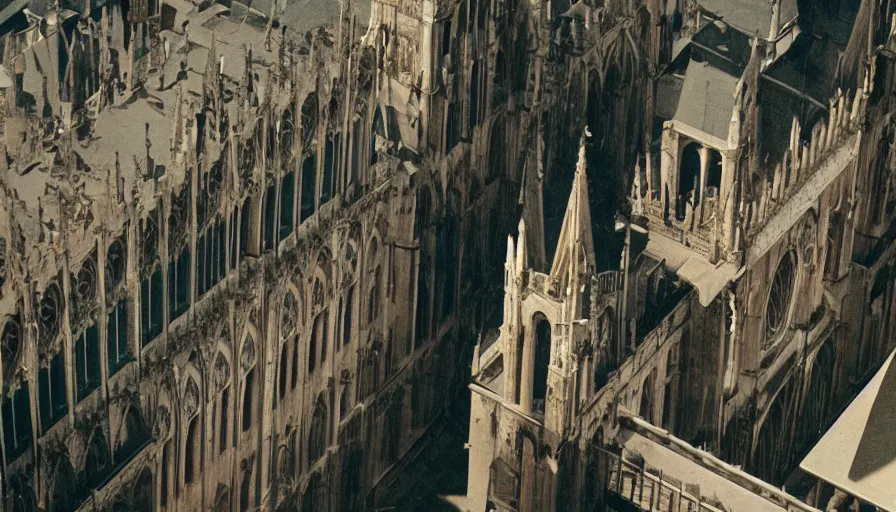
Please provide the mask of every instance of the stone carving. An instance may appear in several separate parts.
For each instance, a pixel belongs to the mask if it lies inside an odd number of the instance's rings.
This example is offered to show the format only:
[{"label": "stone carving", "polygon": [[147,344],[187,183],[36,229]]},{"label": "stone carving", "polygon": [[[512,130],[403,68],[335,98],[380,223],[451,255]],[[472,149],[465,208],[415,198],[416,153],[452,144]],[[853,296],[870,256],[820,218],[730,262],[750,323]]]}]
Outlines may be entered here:
[{"label": "stone carving", "polygon": [[187,418],[192,418],[195,413],[197,412],[200,398],[198,386],[194,379],[188,377],[188,381],[185,390],[183,404],[185,416]]},{"label": "stone carving", "polygon": [[219,353],[216,358],[214,370],[214,378],[215,388],[218,390],[222,389],[226,386],[230,379],[230,367],[229,363],[223,354]]},{"label": "stone carving", "polygon": [[254,341],[250,335],[245,342],[242,349],[240,360],[241,369],[245,372],[249,371],[255,363],[256,357],[256,350]]}]

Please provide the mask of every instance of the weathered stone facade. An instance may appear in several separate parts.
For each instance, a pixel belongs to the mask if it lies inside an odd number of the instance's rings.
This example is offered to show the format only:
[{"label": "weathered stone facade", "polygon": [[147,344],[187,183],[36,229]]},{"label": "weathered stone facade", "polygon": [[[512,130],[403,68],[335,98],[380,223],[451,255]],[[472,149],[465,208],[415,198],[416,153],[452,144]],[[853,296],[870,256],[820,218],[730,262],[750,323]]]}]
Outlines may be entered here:
[{"label": "weathered stone facade", "polygon": [[[3,394],[3,510],[363,510],[391,486],[392,474],[466,380],[470,342],[494,308],[486,284],[499,275],[501,261],[482,232],[499,241],[509,230],[519,189],[518,153],[523,152],[513,100],[526,88],[526,75],[511,84],[494,35],[506,21],[488,3],[344,2],[330,19],[321,3],[256,2],[251,10],[240,4],[168,0],[132,2],[99,1],[22,11],[18,2],[4,11],[4,65],[13,83],[4,89],[2,236]],[[513,47],[508,34],[501,36],[505,51]]]},{"label": "weathered stone facade", "polygon": [[[603,510],[602,506],[648,506],[634,491],[648,479],[702,510],[737,510],[737,496],[702,495],[694,473],[662,472],[648,454],[634,455],[636,485],[623,482],[623,454],[648,437],[663,446],[699,446],[674,450],[702,468],[736,483],[742,495],[760,495],[773,510],[809,510],[813,507],[773,489],[786,484],[788,492],[814,505],[824,505],[833,489],[809,485],[793,470],[853,395],[893,349],[893,257],[890,137],[892,85],[892,7],[874,2],[757,2],[748,7],[698,0],[694,2],[648,2],[606,33],[595,27],[629,2],[605,2],[597,9],[578,4],[586,21],[584,41],[624,32],[629,19],[649,18],[644,37],[628,37],[644,61],[638,69],[648,91],[628,120],[646,118],[628,172],[620,168],[615,186],[631,188],[628,204],[620,204],[615,234],[597,219],[606,205],[594,197],[593,182],[604,169],[589,159],[606,123],[587,121],[592,133],[584,136],[555,251],[537,217],[524,214],[517,234],[509,239],[505,267],[504,319],[498,333],[477,346],[473,361],[469,496],[471,510]],[[603,264],[598,254],[608,246],[622,247],[620,267]],[[673,505],[650,502],[650,510],[677,510]],[[615,117],[612,129],[630,129],[624,118]],[[591,66],[573,51],[564,60]]]}]

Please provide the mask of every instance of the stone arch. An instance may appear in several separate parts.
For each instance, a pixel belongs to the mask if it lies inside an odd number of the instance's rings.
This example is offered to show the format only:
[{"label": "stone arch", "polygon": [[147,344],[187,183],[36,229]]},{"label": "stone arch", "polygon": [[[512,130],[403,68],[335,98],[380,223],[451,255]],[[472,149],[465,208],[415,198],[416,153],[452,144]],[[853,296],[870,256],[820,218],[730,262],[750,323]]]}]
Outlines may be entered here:
[{"label": "stone arch", "polygon": [[129,512],[152,512],[154,509],[153,491],[155,484],[151,469],[146,465],[139,474],[133,485],[129,494],[130,498],[130,505]]},{"label": "stone arch", "polygon": [[255,414],[256,378],[255,374],[257,357],[257,351],[255,343],[255,337],[252,333],[255,329],[250,324],[249,331],[244,338],[240,351],[240,366],[242,379],[241,408],[241,431],[246,432],[251,428]]},{"label": "stone arch", "polygon": [[226,486],[222,486],[218,491],[214,502],[213,511],[216,512],[231,512],[231,495],[230,488]]},{"label": "stone arch", "polygon": [[831,336],[825,341],[821,345],[808,363],[808,381],[798,425],[796,452],[801,454],[807,452],[829,425],[832,413],[836,412],[834,400],[837,387],[836,376],[836,368],[837,358],[835,337]]},{"label": "stone arch", "polygon": [[327,445],[327,404],[323,393],[321,393],[316,400],[312,414],[312,420],[309,428],[308,441],[308,465],[312,465],[323,456]]},{"label": "stone arch", "polygon": [[486,178],[486,182],[489,183],[507,174],[508,163],[506,159],[508,154],[507,147],[507,138],[505,124],[505,115],[498,115],[492,122],[489,134],[488,155]]},{"label": "stone arch", "polygon": [[753,447],[753,469],[752,473],[773,485],[779,485],[789,469],[794,455],[792,448],[793,420],[795,419],[799,397],[799,391],[802,387],[796,373],[792,373],[782,387],[770,401],[760,421]]},{"label": "stone arch", "polygon": [[124,235],[112,241],[107,250],[104,273],[105,273],[105,286],[107,295],[111,293],[123,282],[125,276],[127,259],[127,250],[124,239],[126,237]]},{"label": "stone arch", "polygon": [[640,416],[651,424],[655,423],[654,417],[655,405],[655,385],[657,371],[654,367],[644,380],[641,387],[640,394],[639,416]]},{"label": "stone arch", "polygon": [[311,92],[306,96],[301,108],[301,126],[300,126],[303,151],[307,153],[311,150],[315,138],[318,125],[319,115],[319,104],[317,92]]},{"label": "stone arch", "polygon": [[544,313],[538,312],[533,315],[531,325],[533,331],[534,353],[533,389],[532,393],[533,409],[537,412],[543,412],[548,392],[548,379],[552,353],[552,327]]},{"label": "stone arch", "polygon": [[311,312],[312,329],[308,355],[308,371],[309,375],[314,372],[318,365],[326,362],[328,356],[330,339],[329,332],[329,308],[330,284],[329,275],[321,265],[317,265],[312,275]]},{"label": "stone arch", "polygon": [[380,300],[382,292],[382,251],[380,247],[380,238],[378,230],[374,230],[368,242],[365,257],[365,268],[367,276],[366,315],[365,321],[369,324],[379,317],[380,309]]},{"label": "stone arch", "polygon": [[428,184],[421,183],[417,186],[416,195],[414,233],[415,238],[419,239],[428,228],[430,224],[432,213],[432,196]]},{"label": "stone arch", "polygon": [[50,489],[51,503],[50,512],[68,512],[72,510],[76,510],[81,501],[77,496],[76,486],[77,482],[75,474],[73,469],[67,458],[63,457],[56,465]]},{"label": "stone arch", "polygon": [[212,436],[217,441],[216,445],[219,452],[225,451],[228,446],[232,389],[232,359],[229,348],[223,343],[219,343],[218,352],[215,358],[213,373],[214,399],[215,403],[212,421],[216,431]]},{"label": "stone arch", "polygon": [[780,334],[787,329],[792,309],[794,290],[797,283],[797,254],[795,250],[789,249],[779,259],[774,271],[769,289],[764,316],[766,334],[763,349],[767,350],[780,338]]},{"label": "stone arch", "polygon": [[60,331],[62,321],[61,317],[65,306],[63,294],[56,280],[52,280],[46,288],[41,296],[36,313],[38,324],[38,334],[40,343],[42,347],[49,347],[56,339]]},{"label": "stone arch", "polygon": [[518,434],[517,443],[517,449],[519,456],[519,467],[521,468],[520,483],[519,510],[533,510],[537,509],[535,492],[537,479],[537,467],[539,460],[537,448],[538,444],[536,438],[522,429]]},{"label": "stone arch", "polygon": [[150,441],[150,437],[144,421],[142,413],[138,405],[133,403],[128,405],[118,430],[116,441],[115,459],[117,464],[129,459],[133,455],[146,443]]},{"label": "stone arch", "polygon": [[16,473],[9,477],[9,489],[7,495],[4,499],[5,509],[11,512],[32,512],[37,510],[36,499],[33,487],[28,482],[22,473]]},{"label": "stone arch", "polygon": [[97,427],[93,431],[87,443],[84,456],[83,475],[84,482],[88,489],[93,489],[97,487],[105,477],[106,473],[110,466],[111,459],[106,438],[101,428]]},{"label": "stone arch", "polygon": [[190,365],[186,370],[186,380],[183,395],[183,414],[185,425],[185,429],[183,449],[184,471],[184,483],[189,484],[197,481],[202,463],[202,447],[204,438],[201,426],[202,422],[200,413],[203,403],[198,377],[198,372]]},{"label": "stone arch", "polygon": [[323,512],[328,510],[327,501],[327,492],[326,485],[319,472],[315,472],[310,477],[304,493],[303,494],[301,512]]}]

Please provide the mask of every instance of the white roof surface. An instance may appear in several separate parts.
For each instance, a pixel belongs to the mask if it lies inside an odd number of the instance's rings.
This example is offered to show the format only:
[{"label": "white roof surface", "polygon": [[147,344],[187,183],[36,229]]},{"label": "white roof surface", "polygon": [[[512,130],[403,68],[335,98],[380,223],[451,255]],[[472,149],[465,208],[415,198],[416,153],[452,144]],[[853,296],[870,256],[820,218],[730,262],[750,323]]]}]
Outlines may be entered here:
[{"label": "white roof surface", "polygon": [[699,484],[701,497],[718,499],[728,511],[777,512],[787,510],[723,477],[687,458],[637,433],[624,429],[620,429],[619,439],[627,450],[639,453],[648,465],[662,471],[664,475],[688,484]]},{"label": "white roof surface", "polygon": [[727,262],[717,265],[712,264],[701,254],[659,233],[651,231],[648,236],[648,242],[645,253],[657,260],[664,260],[667,268],[692,285],[697,291],[700,302],[703,307],[707,307],[718,295],[725,286],[739,277],[743,269],[733,264]]},{"label": "white roof surface", "polygon": [[896,365],[892,365],[895,352],[889,357],[878,372],[827,432],[800,465],[803,470],[862,500],[885,510],[896,510]]}]

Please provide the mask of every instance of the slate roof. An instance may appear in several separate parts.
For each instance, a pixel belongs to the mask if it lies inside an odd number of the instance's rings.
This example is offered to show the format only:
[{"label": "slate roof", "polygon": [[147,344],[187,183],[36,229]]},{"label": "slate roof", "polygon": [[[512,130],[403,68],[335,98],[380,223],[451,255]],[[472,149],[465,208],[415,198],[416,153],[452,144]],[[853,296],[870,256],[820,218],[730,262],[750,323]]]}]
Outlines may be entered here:
[{"label": "slate roof", "polygon": [[[699,5],[706,11],[718,17],[728,24],[752,35],[757,33],[765,39],[769,39],[773,13],[771,0],[699,0]],[[792,19],[797,15],[797,9],[796,0],[781,0],[780,5],[779,28]]]},{"label": "slate roof", "polygon": [[700,130],[710,135],[726,140],[728,136],[729,128],[734,105],[734,93],[739,78],[724,71],[712,65],[707,61],[700,62],[692,60],[688,66],[682,88],[679,102],[673,119],[682,123]]}]

